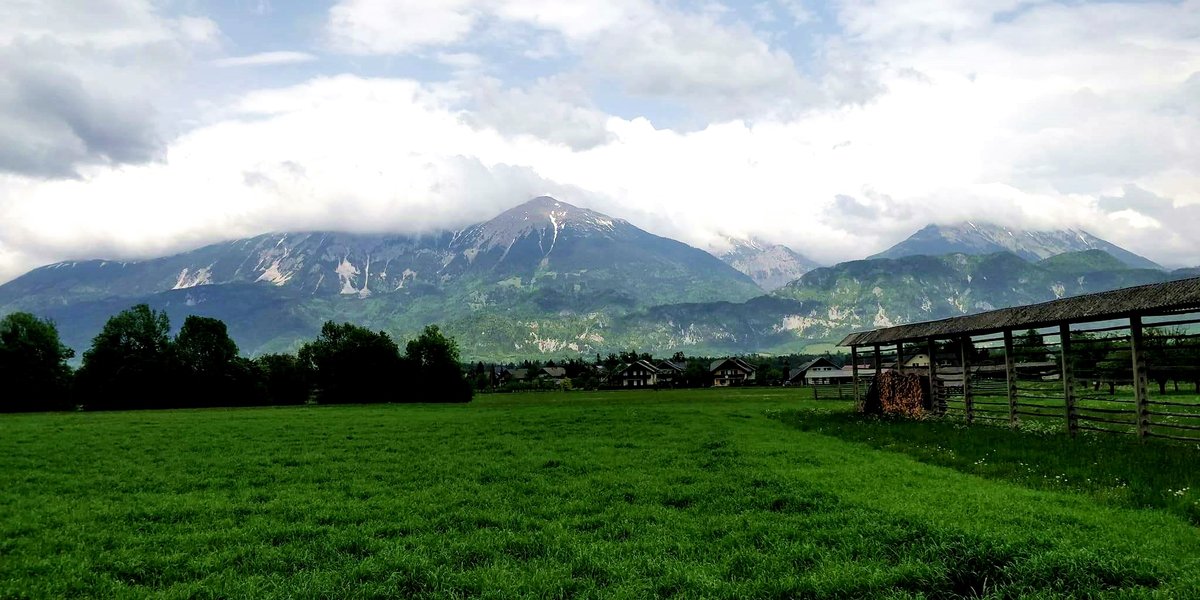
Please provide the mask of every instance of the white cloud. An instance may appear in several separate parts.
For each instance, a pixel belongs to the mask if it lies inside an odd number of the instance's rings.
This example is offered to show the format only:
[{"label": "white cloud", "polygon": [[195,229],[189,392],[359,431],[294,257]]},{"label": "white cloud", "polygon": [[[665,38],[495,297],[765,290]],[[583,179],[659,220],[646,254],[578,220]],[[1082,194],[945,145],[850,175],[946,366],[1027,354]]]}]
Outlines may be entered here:
[{"label": "white cloud", "polygon": [[[377,0],[344,0],[330,9],[327,31],[334,49],[353,54],[408,54],[434,47],[455,47],[489,36],[480,29],[516,24],[550,34],[577,59],[580,73],[600,83],[615,82],[623,92],[635,96],[670,99],[719,116],[751,117],[796,106],[806,106],[818,100],[816,86],[802,79],[788,53],[773,48],[743,24],[725,22],[720,6],[710,3],[707,10],[685,10],[674,4],[640,0],[562,2],[546,0],[455,0],[435,3]],[[523,55],[542,57],[556,52],[556,42],[542,38],[531,48],[523,48]]]},{"label": "white cloud", "polygon": [[[956,3],[939,12],[920,2],[846,2],[838,15],[847,32],[822,41],[818,61],[827,67],[815,85],[828,100],[780,111],[779,91],[811,92],[787,57],[714,11],[688,12],[633,0],[609,4],[478,1],[437,5],[467,20],[432,15],[427,40],[391,41],[386,25],[356,42],[356,52],[427,52],[460,74],[440,83],[352,76],[320,77],[299,85],[244,94],[217,113],[221,116],[170,142],[161,163],[88,169],[78,180],[44,181],[21,175],[0,176],[0,281],[40,261],[69,257],[150,255],[265,230],[322,228],[405,231],[462,225],[544,192],[630,220],[639,226],[701,246],[720,243],[719,232],[737,232],[783,242],[825,263],[867,256],[930,223],[972,219],[1033,228],[1081,227],[1165,264],[1200,264],[1200,246],[1192,230],[1200,219],[1200,33],[1199,2],[1138,4]],[[515,85],[473,51],[452,47],[496,19],[532,28],[578,59],[560,72]],[[691,98],[725,116],[682,132],[644,118],[610,116],[595,106],[593,84],[615,78],[630,93]]]},{"label": "white cloud", "polygon": [[308,53],[293,51],[271,51],[242,56],[229,57],[212,61],[215,66],[222,67],[255,67],[306,63],[316,60],[315,56]]},{"label": "white cloud", "polygon": [[470,31],[475,21],[474,0],[439,0],[435,2],[420,0],[345,0],[330,8],[328,30],[329,42],[335,49],[353,54],[394,54],[408,52],[427,46],[440,45],[458,41]]},{"label": "white cloud", "polygon": [[43,176],[76,176],[82,166],[145,162],[158,157],[162,149],[153,99],[181,74],[193,53],[215,46],[218,35],[217,26],[208,18],[188,16],[168,17],[159,14],[153,5],[139,0],[99,0],[75,5],[69,2],[20,2],[7,6],[0,27],[0,64],[6,65],[5,77],[0,78],[0,170]]}]

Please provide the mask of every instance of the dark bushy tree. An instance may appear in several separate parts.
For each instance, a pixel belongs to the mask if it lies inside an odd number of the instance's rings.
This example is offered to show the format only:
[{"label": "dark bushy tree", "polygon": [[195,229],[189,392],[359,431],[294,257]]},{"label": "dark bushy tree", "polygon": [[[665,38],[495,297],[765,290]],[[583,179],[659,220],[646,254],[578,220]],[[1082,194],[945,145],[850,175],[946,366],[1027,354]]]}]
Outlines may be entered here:
[{"label": "dark bushy tree", "polygon": [[413,371],[409,379],[416,396],[415,400],[427,402],[469,402],[472,398],[473,391],[470,384],[464,376],[459,359],[459,352],[455,341],[445,336],[435,324],[426,327],[419,337],[408,342],[406,349],[406,357]]},{"label": "dark bushy tree", "polygon": [[257,395],[263,393],[259,386],[258,372],[252,362],[239,356],[238,347],[228,334],[226,324],[218,319],[191,315],[187,317],[174,342],[174,353],[176,372],[176,381],[180,388],[177,398],[179,404],[191,406],[215,406],[248,405],[264,402]]},{"label": "dark bushy tree", "polygon": [[168,404],[171,397],[179,391],[171,382],[171,342],[168,336],[170,326],[166,313],[155,311],[143,303],[111,317],[83,356],[83,363],[76,378],[80,400],[89,408],[109,409],[154,407]]},{"label": "dark bushy tree", "polygon": [[260,374],[264,402],[274,405],[284,405],[305,404],[309,399],[312,387],[312,375],[308,368],[295,356],[288,354],[266,354],[258,357],[255,362]]},{"label": "dark bushy tree", "polygon": [[400,356],[398,346],[385,332],[376,332],[348,323],[336,324],[331,321],[324,324],[317,339],[304,345],[299,352],[299,360],[312,374],[319,401],[325,403],[383,402],[404,401],[401,392],[412,378],[404,376],[408,370]]},{"label": "dark bushy tree", "polygon": [[74,351],[61,344],[56,326],[52,322],[39,319],[30,313],[18,312],[6,316],[0,322],[0,396],[0,411],[6,412],[65,409],[70,407],[69,393],[70,369],[66,361],[74,355]]}]

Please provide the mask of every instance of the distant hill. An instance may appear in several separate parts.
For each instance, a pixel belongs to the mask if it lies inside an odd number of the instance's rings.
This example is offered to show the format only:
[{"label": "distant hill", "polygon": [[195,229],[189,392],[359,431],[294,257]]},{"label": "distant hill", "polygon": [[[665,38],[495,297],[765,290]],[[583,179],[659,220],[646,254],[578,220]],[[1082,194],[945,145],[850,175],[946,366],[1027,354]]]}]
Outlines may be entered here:
[{"label": "distant hill", "polygon": [[1052,256],[1037,262],[1037,266],[1052,272],[1067,274],[1080,274],[1107,271],[1118,271],[1129,269],[1129,266],[1113,256],[1102,250],[1095,249],[1075,252],[1069,252]]},{"label": "distant hill", "polygon": [[1129,267],[1138,268],[1163,269],[1158,264],[1084,231],[1071,229],[1044,231],[1032,231],[1009,228],[993,224],[967,222],[955,225],[928,225],[905,240],[869,258],[899,258],[918,255],[939,256],[954,253],[973,255],[982,255],[1008,251],[1027,261],[1034,262],[1064,253],[1088,250],[1102,250]]},{"label": "distant hill", "polygon": [[729,248],[722,252],[714,253],[717,257],[734,268],[750,277],[766,291],[772,291],[796,279],[820,265],[801,254],[784,245],[767,243],[755,238],[744,238],[726,237]]}]

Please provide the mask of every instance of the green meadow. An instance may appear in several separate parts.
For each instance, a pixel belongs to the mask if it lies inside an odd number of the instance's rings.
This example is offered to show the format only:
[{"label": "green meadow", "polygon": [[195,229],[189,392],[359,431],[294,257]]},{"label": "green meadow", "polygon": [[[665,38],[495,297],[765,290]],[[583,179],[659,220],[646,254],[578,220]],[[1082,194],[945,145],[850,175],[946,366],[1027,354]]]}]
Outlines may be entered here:
[{"label": "green meadow", "polygon": [[0,598],[120,597],[203,598],[533,598],[835,598],[1200,597],[1200,480],[1196,445],[1136,441],[1129,437],[1086,435],[1073,439],[1045,430],[1015,432],[998,427],[864,420],[850,413],[850,402],[813,401],[807,389],[751,389],[485,395],[466,405],[381,405],[0,415]]}]

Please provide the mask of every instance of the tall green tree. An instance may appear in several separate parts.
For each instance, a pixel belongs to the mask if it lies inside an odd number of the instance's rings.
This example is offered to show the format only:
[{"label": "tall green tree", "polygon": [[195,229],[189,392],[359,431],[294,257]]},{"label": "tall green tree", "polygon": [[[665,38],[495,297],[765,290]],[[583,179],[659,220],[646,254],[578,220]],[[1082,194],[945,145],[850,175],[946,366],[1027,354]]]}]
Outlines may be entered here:
[{"label": "tall green tree", "polygon": [[142,408],[169,405],[173,394],[178,392],[171,379],[172,368],[170,330],[169,320],[165,312],[154,311],[148,305],[139,304],[110,318],[83,356],[83,363],[76,377],[79,399],[86,407],[103,409]]},{"label": "tall green tree", "polygon": [[319,401],[323,403],[359,403],[404,401],[409,378],[406,374],[409,370],[400,355],[397,344],[384,332],[376,332],[348,323],[339,324],[329,321],[324,324],[317,339],[304,345],[298,355],[300,363],[311,372]]},{"label": "tall green tree", "polygon": [[240,357],[238,347],[229,335],[225,323],[218,319],[193,315],[187,317],[174,342],[174,354],[176,371],[176,381],[181,384],[177,396],[179,403],[194,406],[223,406],[261,403],[263,400],[253,397],[262,392],[258,385],[258,371],[251,362]]},{"label": "tall green tree", "polygon": [[426,327],[419,337],[408,342],[406,349],[406,357],[412,368],[410,379],[412,387],[416,393],[416,400],[427,402],[467,402],[472,399],[473,391],[469,383],[464,376],[460,362],[459,351],[455,340],[444,335],[435,324]]},{"label": "tall green tree", "polygon": [[71,370],[66,361],[74,356],[74,351],[61,344],[56,326],[50,321],[40,319],[29,313],[19,312],[5,316],[0,322],[0,396],[0,411],[8,412],[64,409],[70,407],[69,390]]}]

